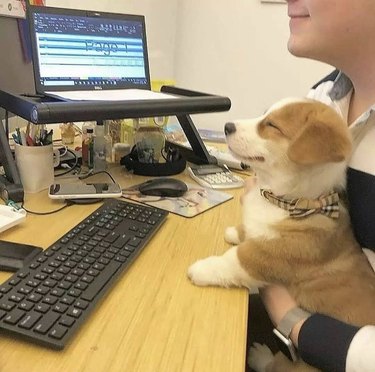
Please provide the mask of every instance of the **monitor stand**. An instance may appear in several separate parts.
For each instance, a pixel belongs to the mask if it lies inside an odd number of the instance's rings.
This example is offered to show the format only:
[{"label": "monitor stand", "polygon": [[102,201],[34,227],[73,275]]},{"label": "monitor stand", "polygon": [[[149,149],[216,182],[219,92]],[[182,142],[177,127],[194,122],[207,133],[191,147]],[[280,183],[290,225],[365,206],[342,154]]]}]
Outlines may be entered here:
[{"label": "monitor stand", "polygon": [[176,115],[177,118],[191,147],[191,148],[184,146],[174,142],[166,141],[166,146],[177,149],[183,158],[188,161],[198,165],[207,164],[217,164],[217,160],[214,156],[210,155],[201,138],[189,114],[183,115]]},{"label": "monitor stand", "polygon": [[[17,167],[12,153],[9,145],[9,141],[8,136],[1,122],[0,123],[0,162],[3,167],[4,171],[4,175],[0,175],[0,196],[6,203],[9,199],[15,202],[22,202],[24,198],[24,192],[23,188]],[[8,112],[6,112],[6,127],[8,127]]]}]

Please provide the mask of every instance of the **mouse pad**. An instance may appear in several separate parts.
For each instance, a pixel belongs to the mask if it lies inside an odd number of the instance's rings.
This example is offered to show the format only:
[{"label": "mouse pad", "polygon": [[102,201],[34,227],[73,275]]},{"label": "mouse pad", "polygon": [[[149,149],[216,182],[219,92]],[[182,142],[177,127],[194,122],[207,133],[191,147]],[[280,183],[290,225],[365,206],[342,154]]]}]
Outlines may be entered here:
[{"label": "mouse pad", "polygon": [[127,189],[123,189],[123,197],[135,201],[148,205],[159,208],[184,217],[193,217],[199,214],[233,198],[233,196],[224,192],[205,188],[196,184],[188,184],[187,182],[188,190],[182,197],[169,197],[151,196],[143,195],[139,192],[138,188],[140,184],[131,187]]}]

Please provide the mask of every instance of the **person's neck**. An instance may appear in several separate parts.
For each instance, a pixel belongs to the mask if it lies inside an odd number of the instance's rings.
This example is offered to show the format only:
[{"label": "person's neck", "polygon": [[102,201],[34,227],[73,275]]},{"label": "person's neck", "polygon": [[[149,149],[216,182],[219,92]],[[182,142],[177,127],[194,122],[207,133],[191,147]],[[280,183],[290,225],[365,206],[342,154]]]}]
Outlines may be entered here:
[{"label": "person's neck", "polygon": [[363,66],[356,71],[346,73],[351,80],[353,84],[353,92],[350,103],[348,114],[348,122],[349,126],[352,123],[375,103],[375,69],[366,70]]}]

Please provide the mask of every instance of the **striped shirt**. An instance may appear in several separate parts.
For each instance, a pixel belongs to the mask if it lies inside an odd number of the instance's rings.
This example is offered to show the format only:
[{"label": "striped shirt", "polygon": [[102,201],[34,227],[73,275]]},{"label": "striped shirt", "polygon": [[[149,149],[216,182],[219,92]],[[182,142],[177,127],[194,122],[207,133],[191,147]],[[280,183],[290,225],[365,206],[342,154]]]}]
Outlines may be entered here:
[{"label": "striped shirt", "polygon": [[[323,370],[334,371],[361,372],[373,372],[375,367],[375,326],[367,326],[360,329],[343,323],[329,317],[319,314],[313,314],[303,325],[299,334],[299,350],[303,359],[310,364]],[[375,209],[375,104],[349,125],[354,141],[354,147],[347,171],[347,194],[352,225],[356,237],[361,246],[368,248],[369,260],[375,267],[375,220],[373,216]],[[347,76],[336,70],[314,86],[307,96],[325,103],[332,107],[347,121],[350,101],[353,90],[353,85]]]}]

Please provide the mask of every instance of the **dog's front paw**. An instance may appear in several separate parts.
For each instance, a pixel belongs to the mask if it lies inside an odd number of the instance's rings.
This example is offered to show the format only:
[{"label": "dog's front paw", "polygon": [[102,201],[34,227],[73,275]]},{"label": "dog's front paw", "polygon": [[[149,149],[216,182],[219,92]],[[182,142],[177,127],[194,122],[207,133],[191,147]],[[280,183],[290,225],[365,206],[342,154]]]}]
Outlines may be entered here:
[{"label": "dog's front paw", "polygon": [[231,227],[226,228],[224,236],[225,240],[229,243],[234,244],[239,244],[240,242],[239,234],[238,230],[235,226],[231,226]]},{"label": "dog's front paw", "polygon": [[248,355],[248,363],[250,367],[254,370],[258,372],[265,372],[268,365],[273,361],[274,357],[273,353],[272,352],[268,347],[268,346],[264,344],[254,343],[250,349]]},{"label": "dog's front paw", "polygon": [[218,263],[219,257],[212,256],[201,260],[197,261],[188,268],[188,276],[191,281],[195,284],[199,286],[220,285]]},{"label": "dog's front paw", "polygon": [[214,285],[223,287],[240,286],[250,287],[254,281],[248,274],[240,264],[237,253],[238,247],[235,246],[231,248],[221,256],[212,256],[198,261],[189,267],[188,272],[188,276],[193,283],[200,286]]}]

